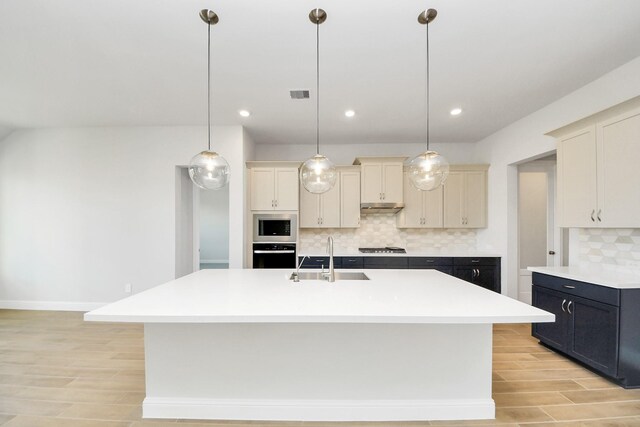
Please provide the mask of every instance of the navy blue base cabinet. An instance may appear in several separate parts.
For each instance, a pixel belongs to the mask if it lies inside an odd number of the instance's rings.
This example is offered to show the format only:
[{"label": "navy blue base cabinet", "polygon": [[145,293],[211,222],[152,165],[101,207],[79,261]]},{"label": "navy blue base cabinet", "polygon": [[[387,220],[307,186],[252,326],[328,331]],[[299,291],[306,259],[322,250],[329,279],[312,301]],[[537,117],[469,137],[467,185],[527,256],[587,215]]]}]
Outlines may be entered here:
[{"label": "navy blue base cabinet", "polygon": [[532,335],[539,339],[541,343],[581,363],[626,388],[640,388],[640,289],[617,289],[533,272],[533,287],[532,302],[534,306],[555,314],[557,320],[553,323],[540,323],[532,325]]},{"label": "navy blue base cabinet", "polygon": [[[496,292],[501,293],[500,257],[418,257],[396,256],[363,256],[349,257],[339,256],[334,258],[334,268],[355,269],[434,269]],[[305,259],[300,268],[329,268],[329,256],[316,256]],[[303,259],[299,256],[298,263]]]}]

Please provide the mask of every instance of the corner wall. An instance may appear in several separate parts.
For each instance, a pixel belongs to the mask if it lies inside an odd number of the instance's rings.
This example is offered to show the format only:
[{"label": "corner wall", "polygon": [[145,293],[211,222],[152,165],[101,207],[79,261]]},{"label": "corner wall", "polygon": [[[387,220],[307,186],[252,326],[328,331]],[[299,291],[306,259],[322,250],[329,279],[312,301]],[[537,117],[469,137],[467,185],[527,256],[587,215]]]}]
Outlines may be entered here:
[{"label": "corner wall", "polygon": [[551,104],[478,142],[476,150],[477,162],[490,163],[489,178],[488,228],[478,232],[478,248],[495,251],[503,254],[502,271],[502,287],[510,297],[517,298],[518,270],[518,253],[517,242],[518,228],[517,205],[517,164],[543,156],[554,151],[556,147],[554,139],[544,134],[640,95],[640,57],[639,57]]},{"label": "corner wall", "polygon": [[[175,166],[188,164],[192,156],[206,148],[206,127],[130,127],[126,128],[76,128],[16,131],[0,143],[0,307],[85,310],[125,297],[124,285],[130,283],[136,293],[173,279],[175,272]],[[230,197],[230,261],[233,266],[242,267],[244,232],[242,214],[244,207],[244,148],[242,127],[214,127],[212,139],[215,149],[225,157],[231,166]]]}]

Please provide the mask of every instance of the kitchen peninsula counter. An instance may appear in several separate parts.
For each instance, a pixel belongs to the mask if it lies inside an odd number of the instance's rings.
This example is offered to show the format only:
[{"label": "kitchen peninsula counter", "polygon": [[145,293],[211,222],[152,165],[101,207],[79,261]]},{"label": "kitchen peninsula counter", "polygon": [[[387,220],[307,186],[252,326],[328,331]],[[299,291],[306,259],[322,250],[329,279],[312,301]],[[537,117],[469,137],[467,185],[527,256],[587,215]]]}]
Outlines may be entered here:
[{"label": "kitchen peninsula counter", "polygon": [[87,313],[84,320],[114,322],[139,322],[145,324],[146,397],[143,404],[143,417],[255,420],[352,421],[378,421],[494,418],[495,406],[491,396],[492,328],[493,323],[553,322],[554,315],[433,270],[366,270],[369,281],[326,281],[306,280],[296,283],[287,279],[292,270],[252,270],[232,269],[200,271]]}]

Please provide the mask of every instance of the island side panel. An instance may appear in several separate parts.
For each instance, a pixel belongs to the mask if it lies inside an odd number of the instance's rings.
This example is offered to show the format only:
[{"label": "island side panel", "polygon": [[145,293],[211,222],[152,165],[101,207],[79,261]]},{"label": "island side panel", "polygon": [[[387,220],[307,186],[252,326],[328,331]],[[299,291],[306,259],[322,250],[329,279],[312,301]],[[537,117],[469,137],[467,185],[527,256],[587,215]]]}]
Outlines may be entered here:
[{"label": "island side panel", "polygon": [[475,419],[495,418],[495,407],[491,396],[492,324],[455,325],[433,324],[257,324],[145,324],[146,398],[143,405],[144,418],[333,421],[365,421]]}]

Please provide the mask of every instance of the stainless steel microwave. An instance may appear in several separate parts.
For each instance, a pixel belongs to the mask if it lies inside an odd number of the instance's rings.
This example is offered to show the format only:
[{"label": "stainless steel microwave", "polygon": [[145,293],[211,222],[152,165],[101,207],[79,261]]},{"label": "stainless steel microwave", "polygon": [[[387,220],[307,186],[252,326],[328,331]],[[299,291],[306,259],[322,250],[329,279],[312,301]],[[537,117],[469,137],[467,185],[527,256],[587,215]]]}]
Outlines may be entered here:
[{"label": "stainless steel microwave", "polygon": [[284,242],[295,243],[297,240],[297,214],[253,214],[253,242],[276,243]]}]

